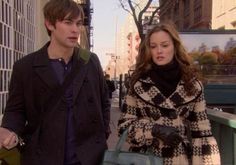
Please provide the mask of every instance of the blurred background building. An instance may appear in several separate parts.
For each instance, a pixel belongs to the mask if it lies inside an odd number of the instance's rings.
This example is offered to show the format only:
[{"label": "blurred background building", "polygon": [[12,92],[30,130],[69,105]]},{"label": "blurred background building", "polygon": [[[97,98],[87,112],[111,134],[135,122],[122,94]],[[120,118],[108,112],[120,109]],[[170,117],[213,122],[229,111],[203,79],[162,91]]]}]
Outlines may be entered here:
[{"label": "blurred background building", "polygon": [[171,20],[174,22],[179,30],[200,29],[236,29],[236,1],[234,0],[192,0],[160,0],[160,21]]},{"label": "blurred background building", "polygon": [[[115,61],[114,62],[114,58],[111,57],[109,62],[105,70],[106,73],[110,74],[113,79],[118,78],[120,74],[124,74],[126,73],[133,68],[136,62],[136,58],[138,53],[140,41],[140,39],[137,28],[134,21],[133,17],[129,14],[126,18],[123,24],[117,29],[115,49],[114,54],[112,55],[117,57]],[[151,28],[146,25],[147,20],[149,20],[152,14],[152,12],[159,6],[153,5],[151,5],[146,11],[143,15],[142,19],[143,21],[144,30],[146,30],[146,32],[149,28]],[[135,6],[138,8],[143,8],[143,7],[146,3],[146,1],[140,1],[140,6]],[[156,14],[153,22],[155,23],[159,22],[159,16],[160,15]]]},{"label": "blurred background building", "polygon": [[[145,22],[148,21],[153,11],[158,7],[160,8],[158,13],[156,15],[153,24],[164,21],[172,21],[176,26],[179,31],[186,31],[193,30],[197,31],[218,30],[236,30],[236,1],[234,0],[173,0],[159,0],[159,6],[151,5],[143,15],[143,23],[145,34],[152,26],[146,26]],[[140,40],[138,32],[132,16],[128,15],[123,25],[118,28],[116,40],[117,40],[115,47],[116,50],[114,51],[113,55],[120,57],[114,63],[114,58],[110,58],[110,61],[105,69],[105,72],[110,74],[114,79],[114,75],[119,76],[119,74],[123,74],[128,72],[132,68],[136,62],[136,58],[138,51]],[[144,1],[140,1],[140,8],[145,5]],[[113,74],[115,70],[117,73]]]},{"label": "blurred background building", "polygon": [[[9,83],[12,70],[13,63],[27,54],[38,49],[49,39],[44,26],[42,9],[47,0],[0,0],[0,53],[0,114],[3,110],[7,99]],[[150,17],[153,11],[158,7],[160,7],[159,11],[155,16],[154,24],[160,21],[170,20],[174,22],[179,30],[191,30],[232,29],[236,29],[236,0],[159,0],[159,4],[150,6],[143,16],[143,22],[144,30],[147,31],[151,26],[146,26],[146,22]],[[107,56],[110,60],[108,64],[104,69],[105,72],[111,75],[111,78],[118,78],[120,74],[124,74],[134,67],[139,48],[140,38],[132,16],[128,15],[123,24],[118,27],[116,26],[115,47],[114,52],[107,52]],[[78,3],[81,4],[85,13],[85,25],[82,30],[82,33],[79,41],[81,46],[88,49],[93,50],[93,25],[92,21],[93,7],[90,0],[74,0]],[[144,1],[139,5],[145,5]],[[236,39],[232,39],[232,44]]]}]

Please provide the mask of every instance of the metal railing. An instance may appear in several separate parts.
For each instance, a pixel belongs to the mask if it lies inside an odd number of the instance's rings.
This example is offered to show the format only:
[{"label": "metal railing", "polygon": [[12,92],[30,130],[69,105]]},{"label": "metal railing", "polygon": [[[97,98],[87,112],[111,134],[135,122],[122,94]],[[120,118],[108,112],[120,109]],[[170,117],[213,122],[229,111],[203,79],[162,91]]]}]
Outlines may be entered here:
[{"label": "metal railing", "polygon": [[[212,130],[213,134],[216,139],[220,150],[221,156],[221,164],[228,165],[236,165],[236,115],[221,111],[219,111],[211,109],[207,109],[208,116],[211,122]],[[17,153],[16,153],[12,156],[15,157],[18,159]]]},{"label": "metal railing", "polygon": [[200,69],[205,79],[208,84],[210,83],[227,84],[232,84],[236,83],[236,65],[202,65],[201,64]]},{"label": "metal railing", "polygon": [[221,158],[221,164],[228,165],[236,165],[236,115],[221,111],[211,110],[213,109],[209,109],[207,110],[208,116],[211,122],[212,130],[213,134],[216,139],[220,150]]}]

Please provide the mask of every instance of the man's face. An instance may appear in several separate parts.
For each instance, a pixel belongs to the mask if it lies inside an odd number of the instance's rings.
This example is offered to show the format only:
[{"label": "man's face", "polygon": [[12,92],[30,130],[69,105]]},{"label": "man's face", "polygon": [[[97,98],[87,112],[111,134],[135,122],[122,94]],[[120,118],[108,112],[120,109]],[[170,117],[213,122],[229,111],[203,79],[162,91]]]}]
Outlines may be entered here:
[{"label": "man's face", "polygon": [[79,36],[80,34],[81,28],[83,24],[81,17],[79,15],[78,17],[74,19],[70,19],[68,14],[62,21],[56,21],[55,26],[54,26],[48,22],[46,24],[47,28],[51,31],[51,43],[53,43],[66,48],[74,48],[78,43]]}]

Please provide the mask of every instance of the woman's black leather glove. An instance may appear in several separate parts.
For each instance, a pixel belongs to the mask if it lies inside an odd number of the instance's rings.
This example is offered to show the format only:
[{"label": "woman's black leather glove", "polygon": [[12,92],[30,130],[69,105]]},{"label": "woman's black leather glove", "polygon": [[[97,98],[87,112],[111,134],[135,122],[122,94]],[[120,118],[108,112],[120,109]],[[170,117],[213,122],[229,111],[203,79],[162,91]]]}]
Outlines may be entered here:
[{"label": "woman's black leather glove", "polygon": [[182,137],[178,134],[178,130],[176,128],[168,126],[158,125],[160,124],[155,124],[152,129],[152,136],[158,138],[159,138],[166,144],[172,147],[176,147],[179,143],[183,141]]}]

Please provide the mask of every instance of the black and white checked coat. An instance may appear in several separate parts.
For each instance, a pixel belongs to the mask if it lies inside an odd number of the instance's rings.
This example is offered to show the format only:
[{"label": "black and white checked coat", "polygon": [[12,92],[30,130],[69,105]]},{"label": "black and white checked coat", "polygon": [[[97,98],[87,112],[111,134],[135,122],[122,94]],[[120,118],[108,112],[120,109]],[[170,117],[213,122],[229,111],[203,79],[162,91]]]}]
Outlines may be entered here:
[{"label": "black and white checked coat", "polygon": [[[165,97],[155,85],[151,78],[147,77],[136,82],[134,86],[134,93],[130,92],[126,95],[121,116],[118,125],[119,133],[121,133],[128,128],[128,139],[127,139],[131,146],[130,150],[140,152],[144,152],[148,150],[152,152],[156,155],[164,158],[164,165],[185,165],[189,164],[198,165],[205,165],[220,164],[220,159],[219,150],[215,139],[212,135],[211,128],[206,112],[206,107],[202,85],[200,81],[195,80],[194,85],[197,90],[195,94],[189,97],[184,89],[184,82],[180,81],[177,86],[175,91],[167,98]],[[179,147],[173,148],[165,144],[164,144],[162,140],[153,137],[151,133],[152,128],[155,123],[167,126],[171,126],[177,128],[184,141],[177,146]]]}]

